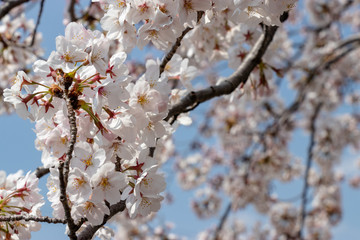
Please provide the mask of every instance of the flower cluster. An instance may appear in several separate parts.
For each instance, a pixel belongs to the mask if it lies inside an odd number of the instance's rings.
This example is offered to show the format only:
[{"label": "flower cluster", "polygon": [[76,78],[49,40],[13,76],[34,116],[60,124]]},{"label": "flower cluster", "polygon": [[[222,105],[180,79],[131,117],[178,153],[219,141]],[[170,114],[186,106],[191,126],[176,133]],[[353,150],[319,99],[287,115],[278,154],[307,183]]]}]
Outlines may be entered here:
[{"label": "flower cluster", "polygon": [[158,211],[163,197],[159,194],[164,191],[166,184],[163,176],[157,172],[159,162],[149,155],[149,149],[156,146],[156,141],[171,132],[171,126],[162,120],[167,114],[170,91],[165,73],[160,76],[158,64],[154,61],[147,61],[145,74],[136,80],[131,78],[125,65],[126,55],[122,51],[108,58],[109,39],[99,32],[86,30],[82,25],[70,22],[65,31],[65,35],[56,38],[56,51],[52,52],[47,61],[40,60],[34,63],[34,71],[39,78],[34,81],[24,72],[19,72],[12,87],[4,91],[5,101],[12,103],[20,116],[30,118],[36,122],[37,148],[43,151],[42,160],[44,166],[51,169],[47,185],[49,189],[48,197],[54,210],[54,216],[61,218],[65,215],[60,200],[59,172],[57,166],[66,159],[67,150],[71,134],[68,118],[70,114],[64,99],[68,99],[75,112],[77,132],[77,138],[70,166],[67,187],[68,200],[73,218],[77,221],[85,216],[93,226],[102,223],[104,214],[109,214],[109,210],[105,203],[114,204],[126,198],[130,216],[134,217],[138,214],[145,216],[154,211]]},{"label": "flower cluster", "polygon": [[[17,173],[6,176],[5,171],[0,171],[0,217],[15,217],[20,216],[33,217],[37,217],[41,215],[40,208],[44,203],[42,195],[38,193],[40,190],[38,187],[38,179],[34,173],[27,173],[24,177],[22,171],[18,171]],[[28,221],[21,220],[12,222],[0,221],[0,239],[30,239],[31,236],[30,231],[39,231],[41,224],[35,221]]]},{"label": "flower cluster", "polygon": [[[93,0],[93,2],[100,2],[105,12],[101,22],[102,28],[109,32],[107,36],[111,39],[118,39],[121,45],[122,50],[129,51],[136,46],[142,48],[150,42],[157,48],[161,50],[169,49],[176,40],[182,33],[186,27],[194,27],[199,20],[200,12],[205,13],[204,20],[204,24],[214,21],[218,23],[217,18],[224,19],[220,16],[225,14],[229,20],[238,23],[242,23],[256,25],[261,22],[270,25],[280,25],[280,16],[284,11],[288,11],[294,7],[296,0],[288,0],[284,1],[272,0],[265,1],[211,0],[158,0],[154,1],[146,0]],[[210,41],[216,41],[217,37],[208,39],[202,43],[206,44]],[[143,23],[139,29],[135,27],[139,22]],[[199,40],[207,37],[202,35]],[[203,51],[209,48],[203,47]],[[206,33],[202,31],[200,34]]]},{"label": "flower cluster", "polygon": [[43,54],[43,51],[40,44],[42,37],[41,33],[37,33],[33,36],[35,25],[33,21],[26,18],[24,14],[13,13],[5,16],[2,20],[0,26],[0,63],[1,67],[0,78],[0,114],[4,112],[11,112],[12,108],[10,104],[6,104],[3,99],[2,94],[4,89],[10,86],[16,72],[22,69],[27,69],[27,65],[32,64],[37,58]]},{"label": "flower cluster", "polygon": [[[65,35],[56,37],[56,49],[47,60],[36,61],[33,66],[35,77],[29,75],[25,67],[36,52],[32,48],[28,55],[14,47],[21,39],[16,32],[20,25],[30,32],[33,26],[3,18],[9,27],[0,27],[0,42],[3,46],[3,63],[8,66],[2,74],[13,75],[17,65],[25,69],[17,74],[10,89],[4,89],[4,100],[13,106],[19,115],[36,122],[36,147],[42,151],[42,164],[51,171],[47,182],[48,196],[56,218],[67,219],[62,193],[65,187],[59,176],[65,175],[66,199],[72,220],[81,226],[79,232],[88,227],[102,224],[106,215],[111,215],[111,206],[124,202],[128,211],[115,217],[122,225],[118,237],[161,238],[175,238],[166,227],[154,231],[140,224],[150,221],[160,208],[166,186],[165,176],[159,172],[160,166],[175,154],[171,136],[177,124],[189,125],[193,122],[188,113],[174,114],[171,125],[166,121],[170,106],[176,105],[185,94],[196,101],[183,112],[194,109],[201,101],[191,81],[199,74],[199,69],[215,69],[220,60],[226,60],[229,68],[240,70],[253,53],[254,47],[273,25],[279,26],[297,1],[295,0],[92,0],[98,4],[90,6],[91,24],[98,18],[104,32],[87,30],[81,24],[72,22],[67,25]],[[306,37],[307,41],[297,49],[296,37],[289,37],[284,28],[280,28],[262,56],[235,91],[215,102],[199,132],[217,138],[216,147],[206,147],[197,139],[190,148],[196,152],[184,158],[179,157],[175,168],[179,182],[185,190],[199,188],[191,206],[199,218],[208,218],[218,213],[224,196],[229,197],[233,213],[252,204],[258,212],[268,215],[271,229],[264,229],[257,225],[247,238],[262,239],[308,238],[327,239],[331,237],[330,227],[337,225],[342,215],[340,182],[342,178],[334,170],[347,145],[359,149],[359,114],[335,116],[331,113],[344,103],[346,96],[353,106],[359,103],[359,93],[355,90],[349,95],[346,90],[358,79],[358,52],[354,51],[357,46],[341,41],[342,31],[330,23],[334,16],[341,20],[341,12],[355,1],[336,0],[327,5],[322,1],[308,0],[305,5],[310,12],[310,21],[315,21],[314,32],[311,28],[292,32],[313,32]],[[2,187],[0,205],[6,216],[25,213],[36,214],[41,202],[33,175],[28,174],[10,187]],[[164,56],[164,64],[158,60],[150,59],[145,62],[143,75],[133,74],[126,64],[127,56],[135,48],[143,49],[147,44],[171,54]],[[303,174],[305,183],[301,204],[291,204],[282,200],[274,190],[278,183],[291,181]],[[297,130],[311,132],[308,161],[316,167],[305,166],[290,152],[290,144]],[[21,222],[19,226],[5,222],[0,225],[1,235],[28,238],[29,231],[39,226],[30,222]],[[234,221],[217,230],[223,239],[245,238],[245,227],[241,222]],[[296,99],[291,103],[281,96],[283,88],[277,78],[282,78],[286,73]],[[216,76],[210,76],[209,80],[215,97],[216,88],[224,82]],[[105,227],[96,233],[103,239],[109,239],[116,234]],[[199,239],[212,239],[217,233],[210,231],[200,234]],[[307,188],[312,188],[312,204],[307,204]],[[346,22],[359,26],[357,18],[346,18]],[[355,186],[360,186],[358,176],[350,182]],[[63,170],[63,163],[69,163],[69,171]],[[0,83],[0,90],[7,85]],[[224,81],[233,85],[229,78]],[[331,68],[336,63],[339,68]]]}]

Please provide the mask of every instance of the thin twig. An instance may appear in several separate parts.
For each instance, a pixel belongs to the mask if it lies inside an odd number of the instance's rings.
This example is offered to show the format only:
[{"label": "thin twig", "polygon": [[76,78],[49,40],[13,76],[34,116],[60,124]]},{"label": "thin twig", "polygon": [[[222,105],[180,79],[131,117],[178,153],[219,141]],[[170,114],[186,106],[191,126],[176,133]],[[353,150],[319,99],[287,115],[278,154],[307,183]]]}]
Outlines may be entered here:
[{"label": "thin twig", "polygon": [[31,48],[34,45],[35,41],[35,39],[38,27],[40,23],[41,16],[43,11],[43,8],[45,0],[41,0],[40,7],[37,20],[36,25],[33,32],[32,36],[32,40],[30,46]]},{"label": "thin twig", "polygon": [[193,29],[194,28],[188,27],[182,32],[182,34],[176,40],[176,41],[169,52],[166,55],[163,59],[161,64],[159,68],[160,68],[160,75],[164,72],[166,64],[168,63],[176,52],[178,48],[181,44],[181,42],[183,38],[189,31]]},{"label": "thin twig", "polygon": [[27,2],[31,0],[14,0],[12,1],[8,1],[1,5],[0,10],[0,20],[6,15],[14,8],[21,5],[22,4]]},{"label": "thin twig", "polygon": [[29,48],[29,45],[28,44],[20,43],[22,44],[18,43],[17,43],[9,42],[11,43],[7,43],[9,47],[10,46],[17,48],[22,48],[23,50],[28,52],[34,55],[37,59],[46,61],[47,60],[34,52],[37,52],[33,49]]},{"label": "thin twig", "polygon": [[308,30],[313,32],[320,33],[320,32],[330,28],[336,21],[334,20],[338,20],[342,17],[341,16],[347,9],[351,7],[351,6],[354,2],[354,0],[348,0],[345,2],[343,2],[343,6],[335,13],[333,13],[333,14],[329,21],[319,27],[309,27],[305,30]]},{"label": "thin twig", "polygon": [[[176,41],[169,52],[166,54],[161,63],[159,68],[160,70],[160,75],[162,74],[165,69],[167,63],[171,60],[173,56],[176,52],[179,47],[180,47],[181,43],[181,42],[184,37],[189,31],[193,29],[192,27],[187,27],[182,33],[176,40]],[[198,12],[197,13],[197,22],[199,22],[204,13],[205,12],[200,11]]]},{"label": "thin twig", "polygon": [[305,173],[304,180],[304,187],[302,193],[302,200],[300,208],[300,219],[299,240],[303,239],[302,236],[303,229],[306,216],[307,194],[309,186],[308,182],[309,174],[309,170],[310,170],[313,159],[313,150],[315,145],[316,125],[316,120],[320,112],[322,104],[320,103],[315,107],[313,116],[311,117],[310,130],[310,143],[308,147],[307,158]]},{"label": "thin twig", "polygon": [[65,219],[51,218],[47,216],[43,217],[29,216],[9,216],[5,217],[0,217],[0,222],[4,222],[19,221],[30,221],[43,222],[57,224],[57,223],[66,224],[66,220]]},{"label": "thin twig", "polygon": [[[75,19],[75,21],[77,21],[81,19],[85,19],[83,20],[88,21],[88,17],[89,19],[90,15],[89,16],[91,8],[94,3],[93,4],[92,0],[90,0],[89,4],[85,12],[83,12],[81,16]],[[98,20],[99,21],[98,19],[93,18],[94,20]],[[101,10],[100,6],[99,8],[98,6],[99,10]]]},{"label": "thin twig", "polygon": [[331,55],[325,56],[311,69],[309,70],[308,75],[303,84],[300,88],[296,97],[293,103],[281,113],[279,118],[276,122],[276,126],[283,126],[288,121],[289,117],[292,113],[296,112],[305,98],[307,93],[307,89],[314,80],[317,75],[323,70],[330,69],[331,66],[339,61],[345,57],[351,52],[360,46],[360,35],[357,34],[339,42],[336,47],[335,46],[331,52]]},{"label": "thin twig", "polygon": [[222,229],[224,224],[225,224],[227,217],[228,217],[231,210],[232,205],[230,202],[226,208],[225,212],[224,212],[216,229],[214,235],[214,240],[219,240],[221,239],[219,235]]},{"label": "thin twig", "polygon": [[229,77],[217,85],[211,86],[207,88],[197,91],[193,91],[188,94],[178,103],[172,106],[167,116],[164,120],[168,121],[171,118],[180,114],[181,113],[186,112],[189,107],[193,107],[198,104],[211,99],[215,97],[232,93],[240,84],[245,84],[249,76],[252,71],[261,61],[262,56],[265,54],[266,50],[270,44],[278,27],[276,26],[265,26],[265,32],[260,37],[254,46],[238,69]]}]

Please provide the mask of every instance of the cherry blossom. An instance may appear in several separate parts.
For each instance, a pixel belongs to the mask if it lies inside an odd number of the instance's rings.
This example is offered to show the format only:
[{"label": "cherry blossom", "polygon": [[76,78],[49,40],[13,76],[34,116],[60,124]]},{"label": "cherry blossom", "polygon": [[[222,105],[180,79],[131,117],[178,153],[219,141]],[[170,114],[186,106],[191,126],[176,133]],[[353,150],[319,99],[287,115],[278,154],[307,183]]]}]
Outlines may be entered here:
[{"label": "cherry blossom", "polygon": [[[348,181],[354,188],[359,186],[359,169],[353,168],[350,172],[338,173],[344,164],[344,157],[351,149],[358,153],[360,148],[358,72],[359,36],[355,34],[359,26],[357,1],[338,0],[334,1],[310,0],[301,3],[295,0],[95,0],[83,10],[79,2],[70,0],[63,20],[66,26],[64,35],[54,38],[55,48],[46,59],[41,59],[39,24],[26,19],[21,5],[2,17],[0,28],[0,63],[3,69],[0,84],[0,113],[15,111],[21,117],[35,122],[35,146],[41,153],[41,167],[34,173],[8,175],[0,170],[0,205],[1,209],[0,236],[5,239],[29,239],[31,231],[39,230],[40,222],[67,224],[66,233],[70,239],[110,238],[181,239],[172,232],[172,224],[157,224],[159,210],[173,201],[173,193],[169,183],[174,175],[181,187],[194,193],[191,206],[198,218],[218,218],[218,224],[201,230],[198,239],[332,239],[333,229],[346,215],[341,196],[343,184]],[[55,218],[41,217],[40,208],[44,203],[37,180],[47,174],[47,196]],[[242,213],[250,208],[266,220],[253,224],[241,220]],[[293,183],[296,196],[289,201],[279,188]],[[175,163],[170,173],[162,173]],[[0,8],[16,2],[3,2]],[[294,150],[294,143],[303,151]],[[118,228],[116,234],[109,226]]]},{"label": "cherry blossom", "polygon": [[111,163],[107,163],[102,165],[95,175],[92,176],[91,181],[91,185],[94,187],[92,199],[96,201],[106,200],[111,204],[118,202],[120,198],[120,193],[125,187],[127,183],[124,174],[119,172],[115,172],[115,165]]}]

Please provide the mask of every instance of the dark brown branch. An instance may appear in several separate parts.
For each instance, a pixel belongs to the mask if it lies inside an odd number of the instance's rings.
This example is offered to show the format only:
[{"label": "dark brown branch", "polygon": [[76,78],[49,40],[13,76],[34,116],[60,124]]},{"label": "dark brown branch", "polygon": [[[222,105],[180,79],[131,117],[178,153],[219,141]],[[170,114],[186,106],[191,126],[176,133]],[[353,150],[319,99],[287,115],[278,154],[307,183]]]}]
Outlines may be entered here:
[{"label": "dark brown branch", "polygon": [[349,46],[350,45],[355,43],[356,44],[360,44],[360,34],[356,34],[356,35],[351,36],[346,39],[343,40],[339,42],[337,47],[335,48],[338,49]]},{"label": "dark brown branch", "polygon": [[69,4],[68,11],[70,17],[70,21],[73,22],[77,21],[77,18],[75,14],[75,10],[76,0],[70,0]]},{"label": "dark brown branch", "polygon": [[66,159],[64,165],[64,175],[67,183],[69,169],[69,165],[72,158],[72,155],[76,141],[77,130],[76,123],[76,118],[75,113],[71,100],[68,95],[68,89],[65,89],[65,92],[64,97],[66,101],[68,113],[68,118],[70,126],[70,141],[68,146],[68,150],[66,154]]},{"label": "dark brown branch", "polygon": [[21,5],[22,4],[27,2],[30,0],[11,0],[13,1],[9,1],[2,4],[0,8],[0,19],[1,19],[6,15],[14,8]]},{"label": "dark brown branch", "polygon": [[216,229],[214,235],[214,240],[219,240],[221,239],[220,235],[219,235],[222,229],[224,224],[225,224],[227,217],[228,217],[231,210],[232,205],[230,202],[226,208],[225,212],[224,212]]},{"label": "dark brown branch", "polygon": [[[155,147],[151,147],[149,148],[149,152],[148,156],[150,157],[154,157],[155,149]],[[157,139],[156,140],[157,142]]]},{"label": "dark brown branch", "polygon": [[298,235],[300,240],[303,239],[302,236],[303,229],[306,216],[307,194],[309,186],[309,182],[308,184],[309,178],[309,170],[310,170],[313,159],[313,150],[315,145],[316,125],[316,120],[320,112],[322,104],[320,103],[314,108],[314,113],[310,120],[310,143],[308,149],[306,166],[304,180],[304,187],[302,193],[302,200],[300,208],[300,227]]},{"label": "dark brown branch", "polygon": [[117,154],[116,156],[115,167],[115,171],[120,172],[121,170],[121,159]]},{"label": "dark brown branch", "polygon": [[66,101],[68,113],[68,117],[70,126],[70,139],[68,147],[68,150],[66,154],[66,158],[64,162],[60,162],[59,167],[59,171],[60,193],[60,201],[63,207],[69,230],[68,235],[70,239],[75,240],[77,239],[76,232],[78,230],[78,226],[74,222],[71,216],[71,209],[68,203],[66,190],[68,178],[69,168],[70,162],[76,141],[77,128],[76,127],[76,119],[75,112],[72,105],[71,101],[68,95],[69,87],[65,83],[64,97]]},{"label": "dark brown branch", "polygon": [[9,216],[7,217],[0,217],[0,222],[4,222],[19,221],[23,220],[24,221],[28,221],[43,222],[56,224],[59,223],[66,224],[66,220],[62,219],[55,218],[51,218],[47,216],[45,217],[27,216]]},{"label": "dark brown branch", "polygon": [[38,27],[40,23],[41,15],[42,17],[43,8],[45,0],[41,0],[40,7],[37,20],[36,25],[33,32],[32,36],[32,40],[31,41],[30,47],[34,45],[35,41],[35,39]]},{"label": "dark brown branch", "polygon": [[[75,22],[82,19],[85,21],[88,21],[90,24],[90,21],[99,21],[99,19],[93,18],[95,17],[89,15],[91,10],[91,8],[94,3],[90,0],[89,5],[87,8],[88,9],[84,12],[82,14],[80,17],[76,17],[75,12],[75,3],[72,8],[72,9],[73,10],[68,10],[74,13],[72,17],[73,17],[72,21],[76,21]],[[99,6],[99,10],[101,9]],[[70,5],[69,8],[70,9]]]},{"label": "dark brown branch", "polygon": [[120,201],[120,202],[115,204],[110,207],[110,215],[105,215],[104,218],[103,223],[99,225],[95,226],[88,225],[79,235],[77,239],[80,240],[85,240],[92,239],[93,235],[97,232],[96,231],[106,224],[109,219],[110,219],[116,214],[125,210],[126,204],[125,206],[125,201]]},{"label": "dark brown branch", "polygon": [[249,76],[252,71],[261,61],[262,56],[265,54],[266,50],[270,44],[278,27],[276,26],[265,26],[265,32],[260,37],[256,43],[253,48],[246,57],[243,62],[237,70],[229,77],[217,85],[206,88],[195,92],[193,91],[188,94],[178,103],[172,106],[169,111],[168,115],[164,120],[168,121],[169,119],[182,113],[187,111],[189,107],[192,107],[203,102],[218,96],[225,95],[232,93],[240,84],[245,84]]},{"label": "dark brown branch", "polygon": [[39,167],[35,170],[35,174],[37,178],[41,178],[42,177],[50,172],[50,169],[48,168],[43,167]]},{"label": "dark brown branch", "polygon": [[182,33],[176,40],[176,41],[169,52],[166,55],[163,59],[161,64],[160,67],[160,75],[164,72],[166,64],[168,63],[176,52],[178,48],[181,44],[183,37],[193,28],[187,27]]},{"label": "dark brown branch", "polygon": [[66,181],[64,175],[64,162],[60,162],[59,167],[59,175],[60,195],[60,201],[63,207],[67,224],[69,228],[69,232],[68,235],[71,240],[76,240],[77,238],[74,229],[76,229],[76,225],[75,225],[74,221],[71,216],[71,209],[68,203],[66,191]]},{"label": "dark brown branch", "polygon": [[[160,75],[162,74],[165,69],[166,65],[172,58],[175,53],[180,46],[183,38],[189,31],[193,29],[194,28],[188,27],[182,32],[182,34],[176,40],[176,41],[169,52],[166,54],[162,61],[159,68],[160,68]],[[199,22],[204,13],[205,12],[200,11],[198,12],[197,13],[197,22]]]}]

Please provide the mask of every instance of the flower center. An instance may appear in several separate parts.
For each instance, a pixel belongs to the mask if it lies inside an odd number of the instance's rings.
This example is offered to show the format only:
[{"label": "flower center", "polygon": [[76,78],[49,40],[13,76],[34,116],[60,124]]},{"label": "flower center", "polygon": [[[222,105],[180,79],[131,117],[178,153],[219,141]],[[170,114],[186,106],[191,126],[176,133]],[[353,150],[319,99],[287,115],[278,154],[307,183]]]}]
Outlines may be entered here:
[{"label": "flower center", "polygon": [[107,190],[105,189],[107,188],[111,185],[110,184],[107,177],[106,178],[102,178],[101,183],[100,181],[99,186],[101,186],[103,190]]},{"label": "flower center", "polygon": [[143,105],[148,103],[149,101],[146,95],[147,94],[143,94],[138,96],[138,101],[137,102],[143,106]]},{"label": "flower center", "polygon": [[83,183],[87,183],[86,182],[83,177],[79,178],[75,178],[74,181],[75,179],[74,184],[75,188],[78,189],[82,186],[85,184]]},{"label": "flower center", "polygon": [[188,10],[192,10],[193,9],[191,0],[185,0],[184,3],[184,7],[188,12]]}]

